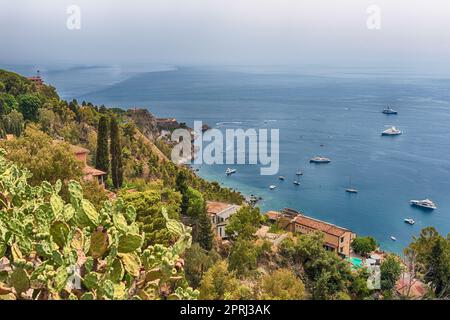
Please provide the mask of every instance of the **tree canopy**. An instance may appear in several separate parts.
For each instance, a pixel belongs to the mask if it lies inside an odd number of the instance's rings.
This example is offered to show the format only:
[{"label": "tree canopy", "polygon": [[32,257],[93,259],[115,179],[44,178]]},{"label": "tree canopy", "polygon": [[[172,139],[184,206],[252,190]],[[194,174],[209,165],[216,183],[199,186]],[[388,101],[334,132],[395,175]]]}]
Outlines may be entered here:
[{"label": "tree canopy", "polygon": [[377,244],[376,240],[372,237],[357,237],[352,241],[351,246],[354,251],[363,255],[367,255],[369,253],[373,251],[377,248]]},{"label": "tree canopy", "polygon": [[231,239],[235,240],[238,238],[246,239],[250,239],[254,238],[254,235],[260,226],[262,217],[259,208],[255,208],[250,206],[244,206],[229,218],[229,222],[226,228],[226,232]]},{"label": "tree canopy", "polygon": [[29,181],[33,185],[37,185],[44,181],[55,183],[58,179],[66,182],[72,179],[77,180],[81,180],[82,174],[82,164],[75,158],[70,145],[62,141],[53,140],[51,137],[39,130],[34,126],[28,125],[22,136],[11,141],[5,141],[0,143],[7,152],[6,157],[30,171],[32,175]]},{"label": "tree canopy", "polygon": [[277,300],[301,300],[305,298],[305,287],[301,280],[296,277],[290,270],[286,269],[278,269],[271,274],[263,275],[260,286],[260,299]]}]

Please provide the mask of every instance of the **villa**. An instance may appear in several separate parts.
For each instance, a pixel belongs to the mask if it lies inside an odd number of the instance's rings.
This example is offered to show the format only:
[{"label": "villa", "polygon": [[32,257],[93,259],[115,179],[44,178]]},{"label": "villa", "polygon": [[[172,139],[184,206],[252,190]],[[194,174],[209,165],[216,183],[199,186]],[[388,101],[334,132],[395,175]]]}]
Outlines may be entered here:
[{"label": "villa", "polygon": [[207,201],[207,212],[211,220],[212,225],[216,235],[217,236],[222,239],[227,239],[228,237],[225,231],[226,226],[228,223],[229,217],[237,212],[242,206],[237,205],[220,202],[211,201]]},{"label": "villa", "polygon": [[269,220],[271,220],[275,218],[279,226],[284,229],[288,230],[292,232],[297,232],[303,234],[308,234],[317,231],[324,233],[324,246],[327,250],[336,252],[340,255],[346,257],[350,256],[351,250],[351,243],[356,236],[351,230],[326,222],[310,217],[304,215],[299,212],[292,209],[284,209],[282,213],[275,215],[274,212],[270,212]]},{"label": "villa", "polygon": [[40,86],[41,85],[45,84],[44,83],[43,79],[38,75],[39,76],[34,76],[26,78],[33,83]]},{"label": "villa", "polygon": [[156,120],[158,128],[162,129],[163,130],[170,130],[178,128],[180,125],[176,119],[174,118],[157,118]]},{"label": "villa", "polygon": [[86,149],[78,146],[72,145],[71,144],[71,148],[76,158],[84,165],[83,170],[83,175],[84,173],[83,179],[87,181],[90,181],[97,180],[100,184],[104,185],[103,177],[106,175],[106,172],[96,169],[87,165],[87,156],[89,152],[90,151]]}]

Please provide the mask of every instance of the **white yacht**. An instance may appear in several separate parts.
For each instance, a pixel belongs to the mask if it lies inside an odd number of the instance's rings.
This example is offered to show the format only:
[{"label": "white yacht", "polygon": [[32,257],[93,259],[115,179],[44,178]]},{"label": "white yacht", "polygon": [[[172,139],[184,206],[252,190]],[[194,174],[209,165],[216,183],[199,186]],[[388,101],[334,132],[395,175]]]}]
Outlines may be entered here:
[{"label": "white yacht", "polygon": [[427,199],[423,200],[411,200],[410,203],[411,205],[427,209],[429,209],[433,210],[437,208],[437,207],[430,199]]},{"label": "white yacht", "polygon": [[397,241],[396,237],[392,236],[390,236],[390,239],[393,241]]},{"label": "white yacht", "polygon": [[380,134],[383,136],[390,136],[401,135],[402,133],[402,131],[398,129],[394,126],[393,126],[390,128],[385,130]]},{"label": "white yacht", "polygon": [[410,224],[410,225],[414,225],[415,224],[415,220],[414,220],[411,218],[406,218],[405,217],[404,222]]},{"label": "white yacht", "polygon": [[398,112],[390,107],[389,105],[387,108],[383,109],[382,113],[387,114],[389,114],[396,115]]},{"label": "white yacht", "polygon": [[294,182],[293,183],[298,186],[300,185],[300,182],[298,180],[294,180]]},{"label": "white yacht", "polygon": [[274,188],[278,187],[275,185],[271,185],[269,186],[270,190],[276,189]]},{"label": "white yacht", "polygon": [[278,180],[282,180],[282,181],[286,179],[284,178],[286,177],[282,176],[277,177],[280,179]]},{"label": "white yacht", "polygon": [[303,175],[303,172],[299,170],[299,171],[296,172],[296,175],[299,176]]},{"label": "white yacht", "polygon": [[228,175],[230,175],[236,172],[236,169],[227,168],[226,173]]},{"label": "white yacht", "polygon": [[320,156],[316,156],[310,159],[310,163],[330,163],[331,161],[330,159],[325,157]]}]

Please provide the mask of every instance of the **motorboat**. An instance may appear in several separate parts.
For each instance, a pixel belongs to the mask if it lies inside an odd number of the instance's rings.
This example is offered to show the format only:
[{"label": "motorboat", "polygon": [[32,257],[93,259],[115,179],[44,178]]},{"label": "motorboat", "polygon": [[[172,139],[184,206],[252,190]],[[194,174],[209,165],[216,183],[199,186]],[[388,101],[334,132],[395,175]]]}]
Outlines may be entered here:
[{"label": "motorboat", "polygon": [[398,129],[394,126],[393,126],[390,128],[385,130],[380,134],[383,136],[392,136],[401,135],[402,133],[402,131]]},{"label": "motorboat", "polygon": [[294,182],[293,183],[298,186],[300,185],[300,182],[298,180],[294,180]]},{"label": "motorboat", "polygon": [[282,176],[277,177],[280,179],[278,180],[282,180],[282,181],[286,179],[284,178],[286,177]]},{"label": "motorboat", "polygon": [[303,172],[299,170],[299,171],[296,172],[296,175],[299,176],[303,175]]},{"label": "motorboat", "polygon": [[330,159],[325,157],[320,156],[316,156],[310,159],[310,163],[330,163],[331,161]]},{"label": "motorboat", "polygon": [[433,210],[437,208],[437,206],[429,199],[425,199],[423,200],[411,200],[410,203],[413,206],[421,207],[422,208],[429,209]]},{"label": "motorboat", "polygon": [[269,188],[271,190],[275,189],[277,186],[275,185],[270,185]]},{"label": "motorboat", "polygon": [[398,114],[398,112],[390,107],[389,105],[387,108],[383,109],[382,113],[385,114],[394,115]]},{"label": "motorboat", "polygon": [[228,175],[230,175],[236,172],[236,169],[227,168],[226,173]]},{"label": "motorboat", "polygon": [[404,222],[409,224],[411,225],[414,225],[415,223],[415,221],[411,218],[406,218],[405,217]]},{"label": "motorboat", "polygon": [[396,237],[392,236],[390,236],[390,239],[393,241],[397,241]]}]

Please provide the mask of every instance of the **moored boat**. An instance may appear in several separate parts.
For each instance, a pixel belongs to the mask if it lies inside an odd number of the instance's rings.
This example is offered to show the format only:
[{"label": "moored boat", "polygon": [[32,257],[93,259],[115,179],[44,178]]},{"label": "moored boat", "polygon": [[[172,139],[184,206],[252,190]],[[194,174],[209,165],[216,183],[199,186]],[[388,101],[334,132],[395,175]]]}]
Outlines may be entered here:
[{"label": "moored boat", "polygon": [[425,199],[423,200],[410,200],[410,203],[412,206],[416,206],[422,208],[433,210],[437,208],[436,204],[435,204],[429,199]]},{"label": "moored boat", "polygon": [[349,179],[349,187],[344,190],[348,193],[358,193],[358,190],[357,189],[352,187],[351,180],[351,176]]},{"label": "moored boat", "polygon": [[277,186],[275,185],[270,185],[269,188],[271,190],[275,189]]},{"label": "moored boat", "polygon": [[331,161],[330,159],[322,156],[316,156],[310,159],[310,163],[330,163]]},{"label": "moored boat", "polygon": [[236,172],[236,169],[227,168],[226,173],[228,175],[230,175]]},{"label": "moored boat", "polygon": [[385,130],[380,134],[383,136],[392,136],[401,135],[402,133],[402,131],[398,129],[394,126],[393,126],[390,128]]},{"label": "moored boat", "polygon": [[398,112],[390,107],[389,105],[387,108],[383,109],[382,113],[391,115],[395,115],[399,113]]},{"label": "moored boat", "polygon": [[405,217],[404,222],[407,223],[411,225],[415,224],[415,221],[411,218],[406,218]]}]

